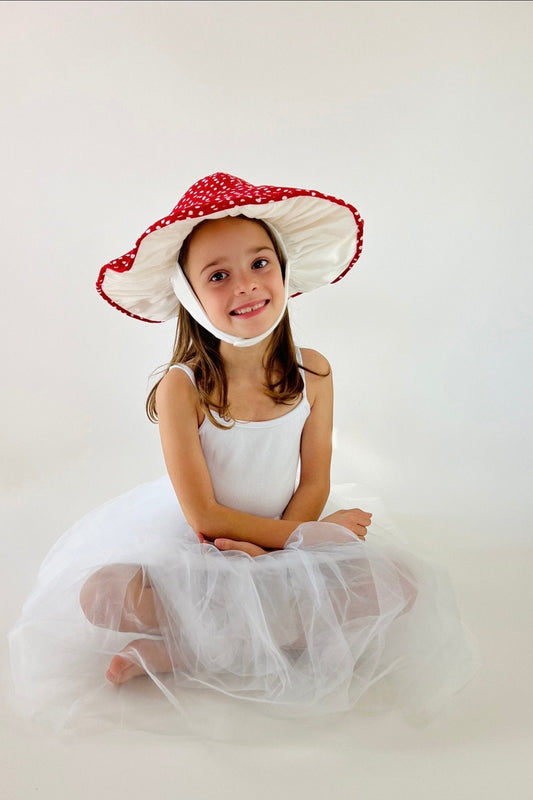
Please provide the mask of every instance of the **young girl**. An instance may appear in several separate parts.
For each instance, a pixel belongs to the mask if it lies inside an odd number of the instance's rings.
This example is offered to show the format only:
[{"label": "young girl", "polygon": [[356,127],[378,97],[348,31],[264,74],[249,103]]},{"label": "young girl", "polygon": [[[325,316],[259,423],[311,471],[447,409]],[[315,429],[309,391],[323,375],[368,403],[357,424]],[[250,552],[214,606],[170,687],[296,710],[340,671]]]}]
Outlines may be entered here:
[{"label": "young girl", "polygon": [[407,714],[431,715],[470,678],[473,662],[447,577],[386,540],[378,530],[366,540],[372,515],[357,508],[340,508],[322,517],[330,492],[332,385],[330,365],[320,353],[294,346],[287,311],[288,297],[342,278],[360,257],[363,223],[355,207],[315,191],[253,185],[219,172],[192,185],[171,214],[151,226],[128,254],[102,267],[96,288],[111,305],[138,319],[158,322],[178,316],[175,346],[169,369],[147,397],[148,416],[158,422],[168,476],[137,488],[94,511],[61,538],[42,565],[38,581],[10,638],[14,682],[32,712],[59,723],[94,714],[99,703],[111,707],[126,686],[141,698],[147,685],[155,686],[178,714],[188,690],[201,687],[252,701],[287,714],[327,713],[351,708],[359,702],[400,706]]}]

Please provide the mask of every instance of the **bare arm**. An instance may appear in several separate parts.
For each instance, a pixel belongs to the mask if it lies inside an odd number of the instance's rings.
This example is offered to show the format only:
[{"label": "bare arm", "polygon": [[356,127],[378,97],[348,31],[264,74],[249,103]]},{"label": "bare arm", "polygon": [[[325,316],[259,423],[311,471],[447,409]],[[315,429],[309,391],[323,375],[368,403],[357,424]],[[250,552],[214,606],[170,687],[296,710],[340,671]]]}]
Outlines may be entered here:
[{"label": "bare arm", "polygon": [[[307,393],[312,410],[303,431],[301,445],[301,474],[299,486],[284,513],[283,519],[297,519],[307,521],[319,519],[329,494],[332,447],[333,405],[333,386],[330,366],[324,357],[312,350],[302,350],[303,364],[320,375],[306,372]],[[366,528],[371,524],[371,515],[359,509],[342,509],[322,518],[322,520],[344,526],[363,540],[366,535]]]},{"label": "bare arm", "polygon": [[228,537],[234,540],[251,542],[262,547],[277,549],[283,548],[288,537],[304,519],[287,519],[279,520],[260,517],[232,509],[217,503],[208,469],[201,447],[198,431],[201,414],[196,391],[188,377],[182,370],[170,370],[158,386],[156,399],[161,440],[167,470],[186,519],[197,534],[212,539]]},{"label": "bare arm", "polygon": [[311,413],[307,420],[302,433],[300,456],[301,462],[300,479],[298,487],[283,515],[283,519],[308,521],[318,520],[328,497],[330,488],[331,444],[333,417],[333,386],[330,366],[325,358],[316,351],[304,349],[302,353],[303,364],[314,372],[306,372],[306,382],[308,399],[311,407]]},{"label": "bare arm", "polygon": [[[288,505],[282,520],[261,517],[236,510],[222,505],[216,501],[211,480],[200,442],[198,427],[203,417],[196,391],[187,375],[181,370],[170,370],[159,384],[156,397],[162,447],[168,473],[186,519],[200,539],[226,539],[270,549],[282,549],[292,532],[303,522],[318,519],[329,491],[329,464],[331,453],[331,424],[326,438],[328,411],[328,392],[325,388],[320,398],[314,398],[312,411],[306,423],[302,437],[302,480],[299,488]],[[370,522],[369,515],[356,509],[333,514],[326,520],[343,525],[359,535]],[[257,549],[251,554],[258,555]]]}]

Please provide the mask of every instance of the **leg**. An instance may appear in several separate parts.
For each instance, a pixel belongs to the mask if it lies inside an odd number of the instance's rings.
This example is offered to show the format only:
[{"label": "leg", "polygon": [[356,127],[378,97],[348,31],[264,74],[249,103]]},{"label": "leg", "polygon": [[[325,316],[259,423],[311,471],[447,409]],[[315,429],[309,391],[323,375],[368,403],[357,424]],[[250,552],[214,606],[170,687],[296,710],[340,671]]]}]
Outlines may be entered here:
[{"label": "leg", "polygon": [[[97,626],[125,632],[157,634],[160,630],[155,607],[155,594],[143,569],[137,565],[116,564],[100,569],[91,575],[82,588],[80,595],[80,604],[88,620]],[[139,639],[132,642],[111,660],[106,676],[113,683],[122,684],[137,676],[146,674],[146,669],[159,673],[172,672],[172,663],[164,643],[160,640]]]},{"label": "leg", "polygon": [[159,633],[159,623],[156,612],[154,592],[142,567],[137,565],[115,564],[98,570],[90,576],[83,586],[80,595],[80,604],[88,620],[97,626],[120,631],[155,634]]},{"label": "leg", "polygon": [[112,658],[106,676],[111,683],[120,684],[124,683],[135,677],[145,675],[148,670],[155,673],[167,673],[172,671],[173,666],[167,650],[163,641],[144,639],[139,639],[132,642],[119,653]]}]

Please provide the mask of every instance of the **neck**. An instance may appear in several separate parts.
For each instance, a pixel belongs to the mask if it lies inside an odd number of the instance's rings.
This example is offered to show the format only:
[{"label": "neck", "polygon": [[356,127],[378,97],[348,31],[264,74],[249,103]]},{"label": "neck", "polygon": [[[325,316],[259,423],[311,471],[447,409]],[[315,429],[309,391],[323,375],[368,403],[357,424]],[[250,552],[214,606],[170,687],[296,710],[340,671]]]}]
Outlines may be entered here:
[{"label": "neck", "polygon": [[264,371],[263,360],[270,342],[271,336],[268,337],[255,345],[248,347],[237,347],[231,344],[221,341],[219,351],[224,363],[227,375],[239,373],[251,373],[260,371]]}]

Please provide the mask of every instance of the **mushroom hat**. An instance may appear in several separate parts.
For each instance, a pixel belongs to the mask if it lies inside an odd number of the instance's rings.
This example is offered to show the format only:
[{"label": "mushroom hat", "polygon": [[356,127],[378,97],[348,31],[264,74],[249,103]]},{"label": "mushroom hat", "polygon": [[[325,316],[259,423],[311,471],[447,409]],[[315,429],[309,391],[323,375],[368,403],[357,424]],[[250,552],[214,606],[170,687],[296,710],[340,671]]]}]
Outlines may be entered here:
[{"label": "mushroom hat", "polygon": [[198,180],[188,189],[170,213],[158,220],[143,232],[132,249],[122,256],[108,262],[100,270],[96,285],[98,293],[115,308],[134,318],[148,322],[163,322],[178,316],[180,302],[187,306],[187,282],[179,263],[179,254],[184,241],[199,223],[228,216],[242,216],[263,221],[275,237],[287,261],[285,277],[287,296],[294,296],[340,280],[356,263],[362,248],[363,221],[355,207],[337,198],[312,190],[264,185],[256,186],[230,174],[218,172]]}]

